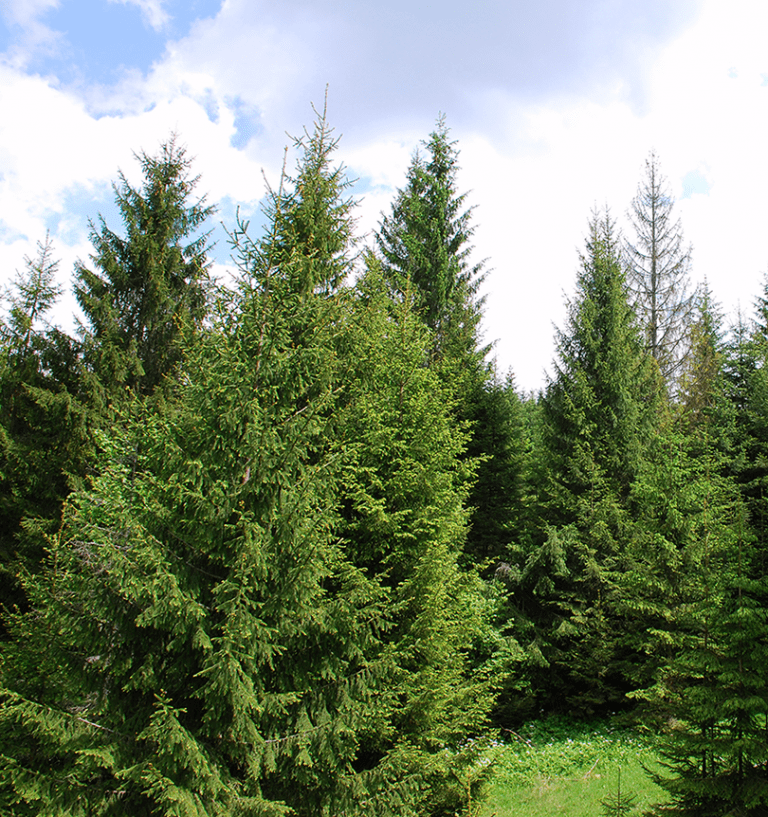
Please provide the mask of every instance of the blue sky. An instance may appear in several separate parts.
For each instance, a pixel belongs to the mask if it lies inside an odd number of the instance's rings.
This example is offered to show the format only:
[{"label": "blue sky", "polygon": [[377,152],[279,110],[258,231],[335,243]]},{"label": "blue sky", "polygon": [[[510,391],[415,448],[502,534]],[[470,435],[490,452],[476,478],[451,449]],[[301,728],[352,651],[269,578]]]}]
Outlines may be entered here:
[{"label": "blue sky", "polygon": [[[706,278],[727,312],[748,311],[760,288],[768,257],[765,235],[768,203],[761,194],[768,184],[764,137],[768,129],[767,9],[745,0],[661,0],[479,0],[470,8],[453,0],[325,0],[30,0],[0,0],[0,280],[8,282],[49,229],[66,284],[75,259],[88,257],[88,220],[102,213],[112,228],[119,228],[110,188],[120,168],[133,183],[140,182],[134,151],[153,152],[174,131],[188,149],[210,202],[220,204],[218,218],[231,228],[237,207],[256,215],[266,180],[277,181],[286,143],[313,120],[311,104],[321,105],[327,85],[329,118],[342,138],[338,155],[359,182],[359,230],[369,236],[403,180],[412,153],[443,111],[461,150],[460,184],[474,209],[476,256],[488,259],[486,330],[502,370],[512,367],[522,388],[540,387],[552,358],[553,323],[562,325],[565,295],[571,293],[590,210],[608,203],[621,225],[651,148],[658,154],[694,255],[693,278]],[[217,263],[228,262],[222,228],[218,226]],[[71,296],[62,304],[63,323],[74,308]]]}]

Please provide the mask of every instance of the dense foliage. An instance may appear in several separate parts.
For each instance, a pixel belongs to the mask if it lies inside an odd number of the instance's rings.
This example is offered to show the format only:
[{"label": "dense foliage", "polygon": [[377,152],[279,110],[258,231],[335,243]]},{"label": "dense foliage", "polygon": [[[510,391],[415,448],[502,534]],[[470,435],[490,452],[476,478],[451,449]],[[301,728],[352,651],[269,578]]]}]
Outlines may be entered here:
[{"label": "dense foliage", "polygon": [[[755,319],[728,330],[710,288],[685,289],[690,259],[654,154],[631,209],[638,240],[626,243],[608,210],[592,214],[550,381],[540,395],[520,395],[511,374],[499,375],[481,338],[483,264],[473,260],[471,210],[458,187],[458,150],[442,116],[414,159],[371,248],[358,246],[350,185],[324,112],[296,144],[297,163],[264,198],[265,229],[257,236],[241,221],[229,227],[236,277],[228,283],[210,279],[206,224],[213,210],[195,192],[190,161],[174,137],[154,156],[140,154],[144,183],[133,189],[122,174],[114,190],[123,230],[91,223],[92,265],[78,264],[73,277],[84,320],[74,338],[46,323],[60,293],[53,245],[47,238],[9,288],[0,333],[0,605],[0,811],[22,815],[453,815],[472,811],[486,776],[480,754],[539,712],[594,717],[617,713],[660,734],[666,769],[656,774],[679,815],[764,814],[768,804],[768,293],[760,294]],[[603,804],[617,813],[626,805],[620,791]]]}]

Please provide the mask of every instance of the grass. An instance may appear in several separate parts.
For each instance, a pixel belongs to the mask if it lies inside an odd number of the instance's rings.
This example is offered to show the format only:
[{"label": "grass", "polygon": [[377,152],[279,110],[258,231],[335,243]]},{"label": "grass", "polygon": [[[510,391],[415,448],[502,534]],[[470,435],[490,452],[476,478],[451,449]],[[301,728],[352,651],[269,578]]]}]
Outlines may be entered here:
[{"label": "grass", "polygon": [[518,733],[510,732],[508,743],[494,748],[495,770],[490,782],[489,796],[479,813],[481,817],[540,817],[558,815],[565,817],[602,817],[604,810],[601,801],[616,793],[620,767],[622,793],[637,795],[630,814],[638,817],[655,805],[666,801],[665,792],[649,778],[643,767],[655,768],[659,762],[652,748],[641,740],[636,732],[614,728],[607,722],[580,724],[561,718],[552,718],[526,725]]}]

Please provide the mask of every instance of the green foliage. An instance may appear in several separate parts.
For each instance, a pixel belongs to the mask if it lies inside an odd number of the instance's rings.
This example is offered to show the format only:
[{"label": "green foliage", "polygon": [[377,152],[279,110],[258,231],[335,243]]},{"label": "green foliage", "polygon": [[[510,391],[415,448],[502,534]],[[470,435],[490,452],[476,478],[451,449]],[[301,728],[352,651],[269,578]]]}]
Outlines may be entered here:
[{"label": "green foliage", "polygon": [[34,259],[25,258],[26,270],[17,276],[9,291],[7,320],[0,325],[0,563],[3,574],[0,607],[25,603],[16,575],[22,567],[33,568],[42,557],[42,549],[34,537],[27,534],[22,523],[24,519],[39,518],[55,524],[65,497],[84,475],[92,451],[86,411],[79,396],[80,365],[78,345],[58,329],[48,326],[46,318],[61,291],[56,279],[58,267],[50,240],[46,237]]},{"label": "green foliage", "polygon": [[552,814],[566,814],[570,817],[591,817],[602,812],[601,801],[615,794],[616,772],[621,767],[623,791],[629,787],[638,794],[637,813],[664,799],[664,791],[651,781],[643,767],[654,769],[658,766],[654,747],[634,731],[615,727],[604,721],[578,722],[562,717],[551,717],[541,720],[528,722],[509,734],[509,741],[494,748],[490,799],[481,813],[485,815],[513,813],[520,813],[530,817],[541,817]]},{"label": "green foliage", "polygon": [[519,545],[528,541],[532,506],[530,479],[530,443],[522,401],[515,390],[513,378],[510,374],[505,381],[490,376],[476,396],[470,419],[473,431],[469,446],[470,453],[478,459],[477,478],[470,495],[469,503],[472,508],[471,526],[467,546],[469,557],[481,564],[488,564],[487,572],[491,574],[507,555],[508,547],[513,543]]},{"label": "green foliage", "polygon": [[609,492],[619,498],[625,498],[642,460],[644,449],[656,419],[659,400],[658,385],[649,359],[643,352],[628,296],[615,227],[609,213],[590,221],[590,233],[577,282],[577,298],[569,307],[567,329],[558,333],[558,361],[544,397],[545,441],[551,458],[556,501],[567,521],[582,514],[582,497],[588,494],[590,503],[599,494]]},{"label": "green foliage", "polygon": [[[301,246],[271,265],[267,250],[237,234],[242,276],[237,293],[220,292],[210,331],[190,351],[172,411],[138,400],[128,405],[102,442],[104,453],[92,490],[76,492],[67,504],[61,533],[48,539],[50,556],[46,573],[26,579],[33,612],[10,620],[15,639],[3,653],[2,682],[5,693],[1,724],[4,797],[42,813],[222,814],[340,813],[367,804],[375,814],[391,808],[381,791],[403,800],[409,786],[390,781],[392,771],[356,767],[358,734],[375,722],[377,664],[381,659],[378,633],[387,626],[384,590],[347,559],[337,532],[337,496],[343,458],[331,443],[338,303],[295,287],[303,262]],[[319,154],[312,171],[321,176],[328,154]],[[33,659],[44,642],[46,659],[35,668]]]},{"label": "green foliage", "polygon": [[619,766],[617,778],[617,787],[616,792],[609,795],[601,800],[601,804],[603,809],[603,817],[621,817],[630,813],[633,809],[637,800],[637,795],[630,793],[622,792],[621,783],[621,767]]},{"label": "green foliage", "polygon": [[383,218],[376,239],[383,273],[394,298],[409,300],[432,333],[429,360],[453,390],[455,417],[470,424],[471,433],[467,441],[466,455],[475,462],[478,478],[467,499],[474,512],[466,548],[467,558],[485,565],[502,557],[510,540],[518,534],[522,520],[521,508],[517,506],[518,495],[523,493],[523,440],[516,396],[511,385],[497,382],[485,359],[490,348],[481,344],[480,324],[484,299],[477,294],[484,278],[483,263],[472,263],[472,208],[465,208],[466,194],[457,193],[458,149],[451,140],[444,116],[439,117],[435,130],[423,144],[427,156],[416,153],[408,170],[406,186],[397,193],[390,215]]},{"label": "green foliage", "polygon": [[91,240],[95,251],[91,258],[96,272],[79,263],[76,268],[76,296],[88,322],[84,333],[86,356],[104,387],[113,393],[125,386],[141,394],[151,394],[180,361],[184,342],[190,343],[201,328],[206,309],[207,233],[194,236],[213,211],[202,199],[189,203],[198,179],[188,176],[191,162],[173,137],[162,145],[157,157],[142,152],[138,157],[145,178],[141,190],[132,188],[121,172],[119,184],[114,186],[116,202],[123,221],[124,237],[112,231],[101,217],[98,226],[91,224]]},{"label": "green foliage", "polygon": [[666,670],[665,682],[673,707],[672,727],[664,739],[663,754],[675,776],[657,778],[675,800],[677,814],[718,815],[729,809],[740,809],[743,814],[763,814],[768,802],[765,731],[768,720],[768,691],[762,670],[768,657],[766,586],[762,555],[754,549],[743,522],[743,509],[738,507],[730,538],[709,542],[704,566],[706,579],[700,598],[689,605],[678,626],[685,635],[684,645]]},{"label": "green foliage", "polygon": [[270,264],[290,272],[293,288],[297,294],[330,294],[340,287],[352,270],[351,252],[354,244],[353,199],[344,197],[352,183],[347,179],[344,166],[330,167],[330,158],[339,146],[327,121],[325,108],[317,116],[315,129],[294,140],[294,147],[301,151],[296,176],[292,177],[284,173],[277,191],[269,190],[265,211],[273,228],[262,249]]},{"label": "green foliage", "polygon": [[434,353],[437,358],[447,357],[465,363],[477,354],[481,302],[477,298],[477,291],[483,279],[482,264],[470,264],[472,228],[470,224],[472,209],[463,209],[467,194],[458,194],[456,183],[458,151],[450,139],[445,117],[441,116],[434,131],[423,145],[428,155],[425,160],[417,151],[408,170],[406,188],[398,192],[390,215],[382,220],[377,238],[377,245],[382,256],[384,274],[395,293],[409,292],[425,322],[434,332]]},{"label": "green foliage", "polygon": [[567,329],[559,333],[557,370],[542,400],[543,442],[546,460],[545,483],[542,489],[545,527],[539,542],[526,557],[516,595],[528,610],[542,646],[544,662],[557,679],[551,689],[586,712],[620,704],[627,689],[626,615],[622,607],[621,580],[630,567],[628,546],[634,527],[627,500],[658,420],[661,392],[650,358],[643,351],[628,296],[614,224],[607,213],[590,222],[590,234],[577,283],[577,298],[570,304]]},{"label": "green foliage", "polygon": [[[389,699],[382,702],[382,721],[369,737],[367,752],[380,755],[420,776],[424,800],[436,809],[455,785],[462,756],[457,745],[482,730],[494,700],[493,683],[509,661],[510,645],[496,635],[490,623],[494,603],[477,576],[459,568],[469,515],[463,505],[472,468],[462,456],[467,435],[452,418],[453,392],[432,367],[424,366],[429,354],[430,336],[407,297],[392,301],[376,260],[369,257],[365,273],[358,279],[350,323],[346,408],[336,419],[349,459],[346,481],[346,538],[355,561],[389,588],[393,628],[384,637],[393,660]],[[446,767],[446,751],[455,759]]]}]

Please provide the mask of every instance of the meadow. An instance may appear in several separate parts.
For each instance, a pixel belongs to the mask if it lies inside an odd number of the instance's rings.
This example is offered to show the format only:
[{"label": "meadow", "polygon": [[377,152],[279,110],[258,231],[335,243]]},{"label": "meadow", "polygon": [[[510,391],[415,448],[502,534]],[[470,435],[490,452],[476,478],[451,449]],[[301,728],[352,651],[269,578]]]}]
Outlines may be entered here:
[{"label": "meadow", "polygon": [[492,770],[488,778],[487,798],[475,812],[481,817],[549,817],[556,814],[565,817],[601,817],[605,815],[641,815],[650,813],[653,806],[666,802],[665,792],[651,778],[645,769],[660,770],[659,759],[650,741],[633,730],[616,727],[605,721],[583,724],[560,718],[552,718],[524,725],[519,731],[507,731],[505,741],[491,749]]}]

